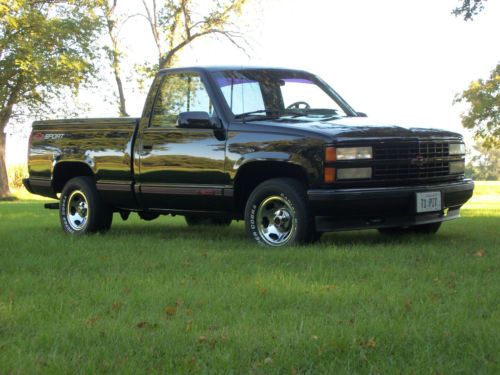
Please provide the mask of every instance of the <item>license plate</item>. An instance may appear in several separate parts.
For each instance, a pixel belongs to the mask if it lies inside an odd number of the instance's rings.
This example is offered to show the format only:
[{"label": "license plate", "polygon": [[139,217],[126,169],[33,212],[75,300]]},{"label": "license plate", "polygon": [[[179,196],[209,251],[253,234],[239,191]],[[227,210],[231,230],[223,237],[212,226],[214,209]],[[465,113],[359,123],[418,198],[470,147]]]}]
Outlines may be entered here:
[{"label": "license plate", "polygon": [[423,192],[421,193],[416,193],[416,208],[417,212],[426,212],[441,211],[441,192]]}]

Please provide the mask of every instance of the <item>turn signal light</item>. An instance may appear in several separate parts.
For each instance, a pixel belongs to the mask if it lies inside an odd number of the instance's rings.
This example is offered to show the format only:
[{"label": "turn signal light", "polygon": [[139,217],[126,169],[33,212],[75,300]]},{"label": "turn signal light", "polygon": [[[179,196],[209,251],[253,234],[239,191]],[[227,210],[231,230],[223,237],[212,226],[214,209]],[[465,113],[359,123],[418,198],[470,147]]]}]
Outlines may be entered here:
[{"label": "turn signal light", "polygon": [[336,176],[336,172],[335,168],[327,167],[324,170],[324,182],[328,184],[330,183],[334,183],[335,181]]},{"label": "turn signal light", "polygon": [[336,157],[336,151],[335,147],[330,146],[325,148],[325,161],[328,162],[335,162],[337,158]]}]

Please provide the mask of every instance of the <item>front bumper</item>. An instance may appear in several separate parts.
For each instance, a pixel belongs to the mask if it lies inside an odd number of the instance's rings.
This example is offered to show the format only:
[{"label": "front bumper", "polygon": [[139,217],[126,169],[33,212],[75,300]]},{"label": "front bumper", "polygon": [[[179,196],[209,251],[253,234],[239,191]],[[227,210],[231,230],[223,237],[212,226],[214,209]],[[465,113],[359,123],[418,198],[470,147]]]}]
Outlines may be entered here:
[{"label": "front bumper", "polygon": [[[473,193],[474,183],[471,179],[457,182],[411,186],[342,189],[312,189],[307,192],[310,205],[316,218],[316,230],[323,232],[343,230],[409,226],[451,220],[459,217],[460,207],[469,200]],[[422,213],[416,213],[416,192],[441,191],[442,211]]]}]

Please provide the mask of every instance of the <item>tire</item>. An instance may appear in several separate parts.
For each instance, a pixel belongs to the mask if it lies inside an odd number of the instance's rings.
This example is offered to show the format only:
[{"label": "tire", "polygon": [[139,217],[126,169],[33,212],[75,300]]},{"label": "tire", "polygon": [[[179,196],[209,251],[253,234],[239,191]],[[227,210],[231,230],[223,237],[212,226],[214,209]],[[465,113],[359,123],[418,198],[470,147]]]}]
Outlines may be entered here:
[{"label": "tire", "polygon": [[68,181],[64,187],[61,193],[59,213],[62,228],[65,232],[76,235],[106,231],[110,229],[112,221],[113,213],[112,209],[102,201],[96,188],[94,180],[90,177],[77,177]]},{"label": "tire", "polygon": [[188,226],[228,226],[231,224],[232,220],[231,218],[224,218],[206,217],[189,215],[185,215],[185,220]]},{"label": "tire", "polygon": [[386,235],[394,235],[417,234],[435,234],[439,229],[441,225],[441,221],[436,223],[431,223],[412,226],[404,227],[382,228],[378,229],[379,233]]},{"label": "tire", "polygon": [[279,247],[287,245],[296,245],[308,243],[319,237],[314,235],[314,218],[310,214],[307,202],[305,187],[299,181],[289,178],[276,178],[264,182],[257,186],[249,196],[245,210],[245,223],[247,234],[260,245]]}]

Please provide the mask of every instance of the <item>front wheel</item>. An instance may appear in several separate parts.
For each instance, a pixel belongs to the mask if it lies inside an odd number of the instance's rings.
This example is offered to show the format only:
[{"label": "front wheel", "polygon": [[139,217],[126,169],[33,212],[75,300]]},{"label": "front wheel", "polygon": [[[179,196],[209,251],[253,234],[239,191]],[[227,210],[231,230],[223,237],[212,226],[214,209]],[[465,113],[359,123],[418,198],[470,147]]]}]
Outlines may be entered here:
[{"label": "front wheel", "polygon": [[277,247],[288,245],[301,244],[313,241],[314,221],[308,209],[305,187],[299,181],[288,178],[278,178],[266,181],[257,186],[251,194],[247,202],[245,212],[245,223],[248,235],[261,245]]},{"label": "front wheel", "polygon": [[386,235],[393,235],[416,234],[435,234],[439,229],[441,225],[442,222],[432,223],[410,226],[406,227],[378,228],[379,233]]},{"label": "front wheel", "polygon": [[65,232],[76,235],[108,230],[111,226],[113,212],[111,208],[102,201],[99,195],[92,177],[77,177],[68,181],[64,187],[61,193],[59,213],[62,227]]}]

